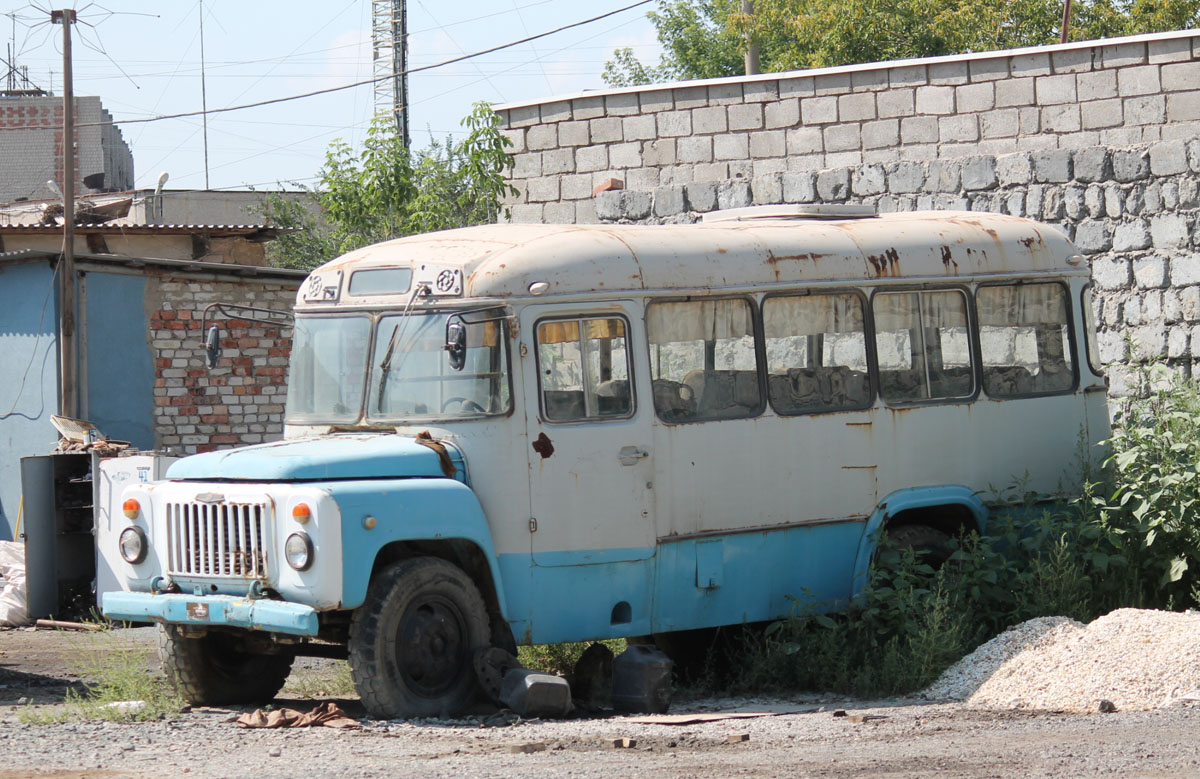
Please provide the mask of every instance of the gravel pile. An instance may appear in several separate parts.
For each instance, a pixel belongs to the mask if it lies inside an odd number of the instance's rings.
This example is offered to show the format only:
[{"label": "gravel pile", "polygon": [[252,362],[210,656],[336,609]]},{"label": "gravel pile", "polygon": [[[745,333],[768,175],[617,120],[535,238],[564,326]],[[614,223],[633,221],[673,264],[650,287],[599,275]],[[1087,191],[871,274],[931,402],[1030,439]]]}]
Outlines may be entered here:
[{"label": "gravel pile", "polygon": [[951,668],[925,693],[928,698],[964,700],[971,706],[998,709],[1035,709],[1086,712],[1099,710],[1101,701],[1111,702],[1117,710],[1147,710],[1165,706],[1200,689],[1200,612],[1179,613],[1121,608],[1084,626],[1066,618],[1041,618],[1022,623],[985,644]]}]

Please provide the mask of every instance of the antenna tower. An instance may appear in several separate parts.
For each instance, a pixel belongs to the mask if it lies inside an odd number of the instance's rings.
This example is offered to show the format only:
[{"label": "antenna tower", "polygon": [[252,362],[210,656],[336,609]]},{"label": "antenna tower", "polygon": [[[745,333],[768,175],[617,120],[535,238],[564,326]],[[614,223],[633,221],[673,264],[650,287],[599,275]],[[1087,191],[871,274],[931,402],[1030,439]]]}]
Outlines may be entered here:
[{"label": "antenna tower", "polygon": [[392,114],[405,147],[410,146],[408,85],[407,28],[406,0],[372,0],[372,38],[375,108],[377,114]]}]

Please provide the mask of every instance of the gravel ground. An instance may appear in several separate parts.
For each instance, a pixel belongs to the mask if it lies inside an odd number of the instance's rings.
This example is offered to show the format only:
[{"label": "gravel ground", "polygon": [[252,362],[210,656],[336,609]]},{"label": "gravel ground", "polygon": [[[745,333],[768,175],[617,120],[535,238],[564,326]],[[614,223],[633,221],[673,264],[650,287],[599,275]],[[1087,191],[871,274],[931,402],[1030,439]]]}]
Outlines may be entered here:
[{"label": "gravel ground", "polygon": [[[545,722],[525,721],[490,728],[482,724],[498,719],[483,714],[451,722],[379,722],[362,719],[363,729],[243,730],[229,722],[241,709],[199,708],[167,721],[134,724],[82,721],[53,725],[21,724],[18,713],[23,706],[57,702],[73,681],[62,635],[43,631],[2,631],[0,641],[0,777],[193,776],[199,777],[284,776],[366,776],[473,777],[537,775],[591,777],[637,774],[672,777],[712,776],[1067,777],[1098,775],[1189,777],[1200,775],[1200,711],[1181,704],[1153,711],[1097,714],[985,710],[958,703],[933,703],[918,700],[854,701],[823,697],[676,701],[671,713],[732,711],[795,712],[752,719],[732,719],[680,725],[646,724],[624,717]],[[314,660],[295,672],[308,677],[284,690],[317,690],[314,678],[332,674],[329,664]],[[351,716],[362,718],[362,709],[352,697],[336,698]],[[152,630],[128,631],[131,641],[149,646]],[[293,699],[274,703],[308,710],[318,699]],[[614,748],[614,739],[633,739],[629,748]]]}]

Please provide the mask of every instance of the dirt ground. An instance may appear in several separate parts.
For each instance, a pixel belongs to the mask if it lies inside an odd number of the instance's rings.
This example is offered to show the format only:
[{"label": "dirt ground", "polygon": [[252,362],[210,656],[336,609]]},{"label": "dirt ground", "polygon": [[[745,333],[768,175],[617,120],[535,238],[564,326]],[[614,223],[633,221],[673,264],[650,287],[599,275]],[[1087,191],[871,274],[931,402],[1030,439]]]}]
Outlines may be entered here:
[{"label": "dirt ground", "polygon": [[[75,719],[57,724],[31,724],[21,712],[55,710],[71,688],[80,686],[78,652],[95,639],[50,630],[0,630],[0,778],[126,776],[396,776],[474,777],[539,775],[597,777],[636,774],[677,777],[705,776],[1070,777],[1112,774],[1124,777],[1194,777],[1200,775],[1200,710],[1188,708],[1086,715],[1039,712],[989,711],[917,700],[858,701],[819,696],[763,699],[675,700],[671,713],[743,711],[771,716],[673,724],[647,723],[635,717],[609,716],[554,721],[526,721],[485,712],[453,721],[380,722],[367,719],[356,699],[340,687],[337,665],[328,661],[300,662],[276,705],[307,710],[329,697],[323,687],[334,690],[334,700],[362,723],[361,729],[245,730],[231,722],[243,709],[198,708],[166,721],[119,723]],[[143,650],[148,673],[153,672],[154,629],[119,630],[122,645]]]}]

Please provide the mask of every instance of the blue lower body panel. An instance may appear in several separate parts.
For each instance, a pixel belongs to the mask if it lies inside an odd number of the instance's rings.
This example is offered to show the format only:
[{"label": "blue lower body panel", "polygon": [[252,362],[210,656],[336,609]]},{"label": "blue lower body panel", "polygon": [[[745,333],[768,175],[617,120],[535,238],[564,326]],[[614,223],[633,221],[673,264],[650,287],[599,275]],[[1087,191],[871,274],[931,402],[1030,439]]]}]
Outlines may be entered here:
[{"label": "blue lower body panel", "polygon": [[315,636],[319,629],[317,611],[309,606],[290,602],[223,595],[156,594],[137,592],[109,592],[104,594],[103,616],[111,619],[155,622],[198,626],[224,626],[291,634]]}]

